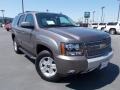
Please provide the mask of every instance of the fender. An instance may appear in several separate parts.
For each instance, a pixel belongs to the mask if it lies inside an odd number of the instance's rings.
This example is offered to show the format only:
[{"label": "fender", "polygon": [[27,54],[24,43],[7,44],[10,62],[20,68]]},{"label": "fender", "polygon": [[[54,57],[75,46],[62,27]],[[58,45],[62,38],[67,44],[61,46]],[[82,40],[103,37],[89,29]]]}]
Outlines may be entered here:
[{"label": "fender", "polygon": [[41,45],[45,46],[51,50],[53,54],[59,54],[59,47],[57,46],[59,46],[55,39],[52,38],[44,35],[38,35],[36,38],[36,47],[38,44]]}]

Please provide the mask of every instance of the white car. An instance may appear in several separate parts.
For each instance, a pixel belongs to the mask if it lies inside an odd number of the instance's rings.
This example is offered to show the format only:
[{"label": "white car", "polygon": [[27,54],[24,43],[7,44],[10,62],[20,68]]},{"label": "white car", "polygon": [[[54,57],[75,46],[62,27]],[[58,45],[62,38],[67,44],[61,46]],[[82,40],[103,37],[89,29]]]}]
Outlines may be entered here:
[{"label": "white car", "polygon": [[106,23],[99,23],[98,28],[96,29],[100,30],[104,30],[106,27]]},{"label": "white car", "polygon": [[90,28],[97,29],[99,24],[97,23],[93,23],[89,26],[92,27]]},{"label": "white car", "polygon": [[110,22],[105,26],[107,27],[103,30],[110,33],[111,34],[120,34],[120,22]]}]

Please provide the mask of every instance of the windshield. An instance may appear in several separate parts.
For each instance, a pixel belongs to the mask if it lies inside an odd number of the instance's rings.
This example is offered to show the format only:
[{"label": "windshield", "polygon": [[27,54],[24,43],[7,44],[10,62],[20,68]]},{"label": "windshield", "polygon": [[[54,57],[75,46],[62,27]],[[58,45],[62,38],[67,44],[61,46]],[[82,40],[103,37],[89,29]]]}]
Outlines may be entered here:
[{"label": "windshield", "polygon": [[98,23],[94,23],[91,25],[98,25]]},{"label": "windshield", "polygon": [[70,18],[64,15],[60,14],[56,14],[44,13],[38,13],[37,15],[36,13],[37,20],[39,27],[44,28],[57,27],[73,27],[77,26]]}]

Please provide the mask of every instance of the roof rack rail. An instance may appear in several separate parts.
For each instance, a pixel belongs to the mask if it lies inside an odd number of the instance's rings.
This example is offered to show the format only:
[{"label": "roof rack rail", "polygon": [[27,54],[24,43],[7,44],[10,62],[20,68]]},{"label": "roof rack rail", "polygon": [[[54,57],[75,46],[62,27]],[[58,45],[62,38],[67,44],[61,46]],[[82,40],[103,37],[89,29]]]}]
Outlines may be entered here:
[{"label": "roof rack rail", "polygon": [[20,13],[17,15],[19,15],[24,13]]},{"label": "roof rack rail", "polygon": [[38,12],[36,11],[24,11],[27,12]]}]

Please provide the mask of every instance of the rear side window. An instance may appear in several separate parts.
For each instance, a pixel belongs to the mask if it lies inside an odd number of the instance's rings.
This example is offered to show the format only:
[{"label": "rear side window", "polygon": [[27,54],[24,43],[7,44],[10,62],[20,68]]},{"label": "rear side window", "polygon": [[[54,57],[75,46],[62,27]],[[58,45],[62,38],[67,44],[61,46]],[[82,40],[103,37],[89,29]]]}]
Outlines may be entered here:
[{"label": "rear side window", "polygon": [[18,25],[19,27],[24,20],[25,15],[21,15],[18,22]]},{"label": "rear side window", "polygon": [[98,23],[94,23],[91,25],[98,25]]},{"label": "rear side window", "polygon": [[106,25],[117,25],[117,22],[111,22]]},{"label": "rear side window", "polygon": [[19,18],[19,16],[16,16],[13,21],[12,24],[12,26],[16,26]]},{"label": "rear side window", "polygon": [[101,23],[98,25],[106,25],[106,23]]}]

